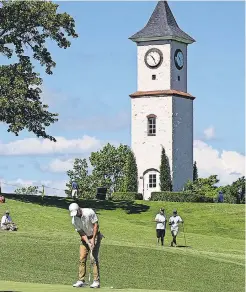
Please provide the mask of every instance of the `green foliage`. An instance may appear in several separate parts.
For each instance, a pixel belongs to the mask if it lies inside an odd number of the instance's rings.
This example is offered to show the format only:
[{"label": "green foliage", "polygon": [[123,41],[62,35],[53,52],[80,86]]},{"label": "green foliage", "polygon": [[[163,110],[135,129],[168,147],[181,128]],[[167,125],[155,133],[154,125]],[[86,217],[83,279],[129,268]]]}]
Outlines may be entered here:
[{"label": "green foliage", "polygon": [[118,148],[108,143],[101,150],[96,152],[92,152],[89,159],[92,167],[92,171],[89,175],[88,164],[86,159],[75,159],[74,165],[72,170],[66,171],[69,178],[69,182],[67,184],[67,188],[66,192],[69,196],[71,193],[71,189],[72,181],[76,181],[78,183],[79,189],[78,193],[79,197],[88,199],[96,197],[96,191],[97,187],[107,187],[109,195],[113,191],[122,191],[123,187],[125,174],[124,173],[124,169],[126,169],[126,162],[128,155],[130,151],[129,147],[125,145],[120,145]]},{"label": "green foliage", "polygon": [[15,191],[16,194],[23,195],[33,195],[42,194],[42,193],[37,186],[29,186],[27,187],[17,188]]},{"label": "green foliage", "polygon": [[152,191],[150,200],[153,201],[160,201],[179,202],[193,202],[208,203],[212,203],[214,202],[213,198],[208,197],[199,195],[197,194],[186,192],[153,192]]},{"label": "green foliage", "polygon": [[197,181],[198,179],[198,171],[196,161],[195,161],[193,165],[193,181]]},{"label": "green foliage", "polygon": [[121,191],[123,189],[124,179],[124,169],[126,164],[126,160],[128,156],[130,150],[128,146],[122,144],[118,147],[116,147],[108,143],[108,144],[104,146],[102,150],[96,152],[92,152],[89,159],[91,164],[93,168],[92,173],[92,179],[94,183],[98,186],[103,187],[107,187],[109,193],[117,191]]},{"label": "green foliage", "polygon": [[161,158],[160,173],[160,187],[161,191],[172,191],[172,183],[170,169],[169,160],[165,152],[165,150],[163,146],[162,148]]},{"label": "green foliage", "polygon": [[124,180],[123,191],[126,192],[135,192],[135,194],[138,190],[138,172],[135,155],[134,154],[130,149],[129,151],[124,170]]},{"label": "green foliage", "polygon": [[219,182],[219,178],[218,180],[217,175],[212,175],[207,178],[199,178],[195,181],[194,182],[190,181],[187,182],[185,186],[184,190],[191,193],[200,195],[201,196],[205,196],[209,197],[214,198],[218,195],[218,191],[221,189],[214,185]]},{"label": "green foliage", "polygon": [[50,53],[47,48],[47,40],[53,40],[60,48],[67,49],[71,44],[67,37],[71,37],[76,38],[75,25],[73,18],[66,13],[57,13],[58,5],[51,2],[43,1],[5,1],[0,1],[0,53],[9,59],[14,58],[18,61],[9,65],[0,65],[0,121],[8,124],[8,132],[13,132],[17,137],[19,132],[25,129],[39,137],[47,138],[55,142],[55,138],[46,133],[46,128],[58,120],[57,115],[48,111],[48,105],[43,104],[40,97],[42,91],[40,87],[42,80],[37,72],[34,72],[34,67],[32,64],[32,58],[39,62],[41,66],[45,66],[47,74],[53,74],[52,70],[56,65]]},{"label": "green foliage", "polygon": [[223,187],[221,189],[224,195],[224,201],[227,202],[241,204],[245,203],[245,178],[246,177],[242,176],[230,185]]},{"label": "green foliage", "polygon": [[188,181],[186,185],[185,186],[185,191],[202,196],[204,196],[212,198],[216,201],[217,201],[219,191],[222,191],[224,196],[224,202],[227,203],[232,203],[230,204],[236,203],[240,204],[245,202],[245,178],[244,176],[240,178],[234,182],[230,185],[217,187],[216,184],[218,184],[219,180],[216,175],[212,175],[207,178],[199,178],[195,181],[194,182]]},{"label": "green foliage", "polygon": [[71,195],[72,187],[71,188],[72,184],[73,181],[77,182],[78,186],[78,195],[79,197],[88,199],[93,197],[94,196],[95,198],[95,187],[93,183],[92,178],[89,174],[88,171],[88,164],[86,160],[87,159],[80,159],[76,158],[74,162],[73,169],[66,172],[69,177],[69,181],[66,185],[68,189],[67,191],[66,189],[66,194]]},{"label": "green foliage", "polygon": [[114,192],[111,197],[111,199],[115,201],[126,200],[132,201],[137,200],[142,200],[143,198],[142,194],[140,194],[136,192]]}]

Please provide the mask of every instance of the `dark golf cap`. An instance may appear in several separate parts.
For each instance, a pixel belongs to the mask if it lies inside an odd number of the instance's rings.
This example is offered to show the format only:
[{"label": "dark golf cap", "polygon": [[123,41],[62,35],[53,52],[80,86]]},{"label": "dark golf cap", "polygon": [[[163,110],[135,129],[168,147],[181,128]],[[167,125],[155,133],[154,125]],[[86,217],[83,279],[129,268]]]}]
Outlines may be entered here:
[{"label": "dark golf cap", "polygon": [[174,208],[173,213],[177,213],[177,210],[175,209]]},{"label": "dark golf cap", "polygon": [[164,208],[160,208],[160,211],[164,212]]}]

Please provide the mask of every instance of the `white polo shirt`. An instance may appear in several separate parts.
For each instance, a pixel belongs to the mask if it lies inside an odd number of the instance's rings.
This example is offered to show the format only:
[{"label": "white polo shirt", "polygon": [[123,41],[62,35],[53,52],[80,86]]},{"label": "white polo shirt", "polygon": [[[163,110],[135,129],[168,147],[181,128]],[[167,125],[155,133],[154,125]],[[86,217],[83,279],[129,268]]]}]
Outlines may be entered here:
[{"label": "white polo shirt", "polygon": [[157,214],[155,218],[155,220],[159,221],[158,223],[157,221],[156,228],[157,229],[163,229],[161,230],[165,229],[165,223],[166,219],[164,215],[158,214]]},{"label": "white polo shirt", "polygon": [[178,231],[178,224],[183,222],[182,218],[178,215],[176,216],[171,216],[169,220],[170,224],[172,221],[173,223],[171,226],[171,231]]},{"label": "white polo shirt", "polygon": [[4,222],[6,224],[7,223],[11,223],[12,221],[11,217],[9,215],[8,217],[5,215],[4,215],[1,220],[1,227],[3,227]]},{"label": "white polo shirt", "polygon": [[77,217],[77,216],[72,217],[72,223],[74,226],[76,231],[78,231],[83,230],[86,235],[88,236],[92,236],[93,234],[93,226],[98,220],[98,218],[95,212],[90,208],[81,208],[82,212],[82,216],[81,217]]}]

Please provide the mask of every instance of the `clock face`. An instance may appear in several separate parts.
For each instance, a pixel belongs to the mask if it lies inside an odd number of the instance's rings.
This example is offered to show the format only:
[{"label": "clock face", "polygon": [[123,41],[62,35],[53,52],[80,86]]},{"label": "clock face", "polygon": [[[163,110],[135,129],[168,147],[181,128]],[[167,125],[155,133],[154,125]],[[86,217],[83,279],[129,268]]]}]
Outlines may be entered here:
[{"label": "clock face", "polygon": [[175,65],[178,70],[181,70],[183,68],[184,64],[184,57],[182,51],[179,49],[178,48],[175,52],[174,57]]},{"label": "clock face", "polygon": [[154,69],[158,68],[161,64],[163,60],[163,56],[162,52],[158,49],[153,48],[153,49],[148,50],[146,54],[145,55],[145,63],[149,68]]}]

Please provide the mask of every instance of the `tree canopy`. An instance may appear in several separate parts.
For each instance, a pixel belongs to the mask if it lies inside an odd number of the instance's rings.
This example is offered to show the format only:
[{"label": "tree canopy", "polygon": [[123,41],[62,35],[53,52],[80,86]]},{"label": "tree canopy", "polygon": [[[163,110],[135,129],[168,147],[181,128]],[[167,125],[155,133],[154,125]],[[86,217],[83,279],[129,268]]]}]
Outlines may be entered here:
[{"label": "tree canopy", "polygon": [[35,72],[33,64],[35,59],[40,65],[45,67],[45,71],[48,75],[53,73],[53,69],[56,65],[47,47],[47,41],[52,39],[60,48],[67,49],[71,44],[68,37],[76,38],[78,36],[75,30],[75,21],[68,13],[57,13],[58,5],[51,2],[41,1],[0,1],[0,54],[9,59],[16,60],[7,65],[0,65],[0,122],[8,124],[8,132],[11,132],[18,136],[19,132],[25,129],[34,133],[37,137],[41,137],[56,141],[55,138],[47,134],[46,127],[57,121],[58,113],[49,113],[48,106],[41,101],[41,95],[42,91],[40,87],[42,80],[39,73]]}]

